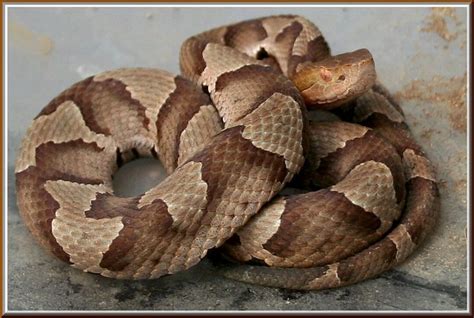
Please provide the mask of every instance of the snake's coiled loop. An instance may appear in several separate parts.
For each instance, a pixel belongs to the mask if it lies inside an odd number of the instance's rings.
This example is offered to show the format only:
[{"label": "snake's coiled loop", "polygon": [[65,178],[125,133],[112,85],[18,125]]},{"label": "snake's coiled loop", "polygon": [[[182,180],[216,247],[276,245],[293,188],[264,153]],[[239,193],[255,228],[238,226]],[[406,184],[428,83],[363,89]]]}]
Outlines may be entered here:
[{"label": "snake's coiled loop", "polygon": [[[315,289],[342,286],[371,277],[400,263],[417,247],[433,226],[439,206],[436,179],[430,163],[407,129],[401,109],[375,80],[374,62],[367,49],[333,56],[319,30],[310,22],[299,16],[276,16],[247,21],[214,29],[190,38],[183,44],[180,55],[182,76],[174,76],[164,71],[140,68],[111,70],[78,82],[53,99],[34,120],[25,137],[17,158],[15,174],[18,204],[25,223],[43,247],[76,268],[110,277],[130,279],[154,278],[184,270],[198,263],[210,249],[223,246],[222,251],[241,262],[253,262],[261,265],[227,264],[216,269],[226,276],[254,283],[298,289]],[[139,156],[158,157],[170,175],[161,183],[139,196],[126,198],[114,196],[111,177],[122,164]],[[291,181],[320,190],[288,197],[274,197]],[[333,121],[308,122],[305,107],[334,110]]]}]

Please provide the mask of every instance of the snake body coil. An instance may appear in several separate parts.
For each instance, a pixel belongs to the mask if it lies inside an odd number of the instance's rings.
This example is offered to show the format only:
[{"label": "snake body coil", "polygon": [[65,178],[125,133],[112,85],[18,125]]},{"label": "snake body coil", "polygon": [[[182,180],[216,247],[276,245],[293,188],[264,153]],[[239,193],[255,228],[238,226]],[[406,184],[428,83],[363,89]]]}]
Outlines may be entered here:
[{"label": "snake body coil", "polygon": [[[435,175],[430,163],[409,133],[401,110],[384,88],[375,81],[374,63],[369,52],[364,50],[333,56],[319,30],[306,19],[296,16],[276,16],[252,20],[211,30],[190,38],[183,44],[180,56],[182,76],[175,76],[160,70],[137,68],[108,71],[78,82],[53,99],[34,120],[23,141],[15,169],[18,204],[25,223],[42,246],[76,268],[110,277],[133,279],[155,278],[184,270],[198,263],[210,249],[220,247],[223,252],[240,262],[253,262],[261,265],[226,264],[216,269],[226,276],[253,283],[297,289],[322,289],[350,284],[376,275],[400,263],[417,247],[433,226],[439,207]],[[123,163],[141,156],[158,157],[170,175],[162,182],[140,196],[124,198],[113,195],[112,176]],[[299,195],[273,198],[289,181],[320,190]],[[306,106],[334,111],[333,121],[308,121]]]}]

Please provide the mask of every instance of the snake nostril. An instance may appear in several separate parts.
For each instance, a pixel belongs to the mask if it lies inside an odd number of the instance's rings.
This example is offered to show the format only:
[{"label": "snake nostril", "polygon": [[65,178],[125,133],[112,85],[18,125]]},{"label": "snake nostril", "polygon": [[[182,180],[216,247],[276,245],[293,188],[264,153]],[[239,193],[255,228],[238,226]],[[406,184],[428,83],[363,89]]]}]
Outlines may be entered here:
[{"label": "snake nostril", "polygon": [[202,90],[205,94],[209,94],[208,86],[206,85],[202,85]]},{"label": "snake nostril", "polygon": [[269,55],[267,51],[263,48],[262,49],[261,47],[257,53],[256,58],[258,60],[262,60],[269,57]]}]

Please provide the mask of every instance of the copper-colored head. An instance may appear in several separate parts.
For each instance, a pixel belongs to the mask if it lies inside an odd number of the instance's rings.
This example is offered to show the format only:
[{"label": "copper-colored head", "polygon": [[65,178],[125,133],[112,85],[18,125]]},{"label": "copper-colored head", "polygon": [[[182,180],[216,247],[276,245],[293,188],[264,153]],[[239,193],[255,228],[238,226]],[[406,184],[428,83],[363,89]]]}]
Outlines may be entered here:
[{"label": "copper-colored head", "polygon": [[361,95],[373,86],[376,78],[375,65],[371,53],[366,49],[359,49],[359,50],[330,57],[315,63],[309,63],[302,65],[295,75],[292,80],[301,93],[308,107],[313,108],[328,109],[332,109]]}]

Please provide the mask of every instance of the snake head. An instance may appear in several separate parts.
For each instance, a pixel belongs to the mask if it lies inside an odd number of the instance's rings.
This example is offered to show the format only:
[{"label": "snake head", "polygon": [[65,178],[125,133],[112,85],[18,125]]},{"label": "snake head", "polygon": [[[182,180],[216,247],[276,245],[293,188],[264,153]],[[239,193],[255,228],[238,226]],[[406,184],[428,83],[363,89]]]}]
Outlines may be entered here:
[{"label": "snake head", "polygon": [[366,49],[359,49],[359,50],[330,57],[318,62],[302,64],[297,71],[292,80],[302,95],[308,108],[332,109],[361,95],[371,88],[375,84],[376,74],[374,61],[370,52]]}]

